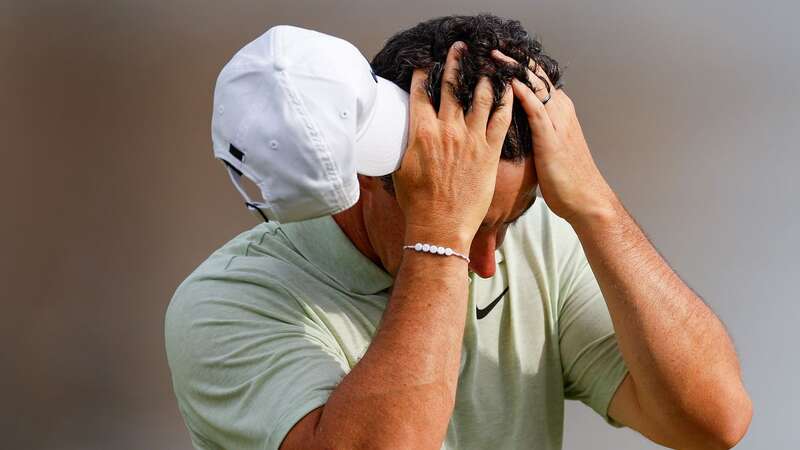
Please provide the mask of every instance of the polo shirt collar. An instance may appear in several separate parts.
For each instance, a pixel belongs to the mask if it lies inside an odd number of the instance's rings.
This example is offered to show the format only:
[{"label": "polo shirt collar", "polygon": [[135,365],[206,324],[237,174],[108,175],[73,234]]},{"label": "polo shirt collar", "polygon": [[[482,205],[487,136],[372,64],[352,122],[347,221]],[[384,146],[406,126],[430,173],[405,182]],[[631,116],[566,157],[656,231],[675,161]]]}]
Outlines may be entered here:
[{"label": "polo shirt collar", "polygon": [[279,224],[279,227],[303,256],[312,264],[342,285],[353,292],[359,294],[374,294],[389,288],[393,283],[393,279],[390,274],[367,257],[352,243],[330,215],[309,220]]}]

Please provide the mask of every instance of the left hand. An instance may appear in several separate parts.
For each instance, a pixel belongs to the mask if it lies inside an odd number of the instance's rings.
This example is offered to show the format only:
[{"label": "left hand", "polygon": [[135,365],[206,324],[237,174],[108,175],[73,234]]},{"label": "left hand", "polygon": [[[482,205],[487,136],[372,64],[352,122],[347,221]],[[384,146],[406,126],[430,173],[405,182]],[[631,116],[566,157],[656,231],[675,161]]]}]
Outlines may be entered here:
[{"label": "left hand", "polygon": [[[541,67],[536,67],[536,73],[543,79],[538,78],[529,67],[527,71],[529,79],[534,87],[534,91],[517,79],[511,80],[514,94],[527,114],[534,144],[533,155],[541,192],[549,208],[556,214],[574,225],[599,216],[605,216],[615,211],[618,199],[600,172],[593,160],[576,115],[573,103],[563,90],[555,88]],[[507,64],[520,64],[496,49],[491,54],[498,60]],[[542,79],[547,81],[551,97],[544,106],[542,100],[547,99],[548,91]]]}]

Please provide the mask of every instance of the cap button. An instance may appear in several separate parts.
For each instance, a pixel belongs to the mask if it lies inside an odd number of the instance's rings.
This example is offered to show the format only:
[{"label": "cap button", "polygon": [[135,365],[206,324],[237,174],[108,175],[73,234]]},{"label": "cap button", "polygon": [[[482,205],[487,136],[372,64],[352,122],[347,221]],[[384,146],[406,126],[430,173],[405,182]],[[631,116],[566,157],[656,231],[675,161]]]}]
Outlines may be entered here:
[{"label": "cap button", "polygon": [[274,140],[271,140],[269,143],[270,147],[273,149],[278,149],[279,145],[278,141]]}]

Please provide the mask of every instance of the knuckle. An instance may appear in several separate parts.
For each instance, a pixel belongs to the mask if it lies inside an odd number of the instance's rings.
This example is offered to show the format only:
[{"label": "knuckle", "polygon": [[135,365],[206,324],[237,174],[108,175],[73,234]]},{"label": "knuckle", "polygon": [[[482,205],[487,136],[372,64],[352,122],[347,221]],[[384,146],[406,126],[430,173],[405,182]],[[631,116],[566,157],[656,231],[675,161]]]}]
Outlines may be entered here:
[{"label": "knuckle", "polygon": [[479,90],[475,95],[473,101],[473,107],[478,107],[484,109],[492,108],[494,101],[493,97],[491,93],[484,90]]},{"label": "knuckle", "polygon": [[520,100],[524,103],[535,103],[535,95],[534,91],[530,88],[526,87],[524,87],[521,92],[521,96]]},{"label": "knuckle", "polygon": [[510,124],[512,120],[512,114],[506,109],[509,107],[503,107],[503,108],[496,110],[492,117],[492,121],[495,125],[507,128]]},{"label": "knuckle", "polygon": [[436,133],[431,126],[425,124],[421,124],[416,128],[414,136],[416,140],[422,143],[428,143],[432,142],[435,138]]},{"label": "knuckle", "polygon": [[537,115],[545,114],[546,112],[545,105],[538,100],[538,98],[533,98],[534,94],[530,93],[528,97],[528,104],[531,111]]},{"label": "knuckle", "polygon": [[568,110],[573,111],[575,110],[575,106],[572,100],[565,94],[562,95],[562,96],[564,103],[566,106]]},{"label": "knuckle", "polygon": [[501,105],[492,113],[489,119],[489,123],[493,125],[505,125],[510,124],[512,119],[512,115],[511,106],[505,105]]},{"label": "knuckle", "polygon": [[524,106],[532,110],[540,108],[545,108],[540,99],[530,89],[529,91],[525,92],[523,100]]},{"label": "knuckle", "polygon": [[442,138],[448,143],[457,146],[465,142],[466,138],[466,133],[462,128],[457,126],[453,124],[446,124],[442,129]]}]

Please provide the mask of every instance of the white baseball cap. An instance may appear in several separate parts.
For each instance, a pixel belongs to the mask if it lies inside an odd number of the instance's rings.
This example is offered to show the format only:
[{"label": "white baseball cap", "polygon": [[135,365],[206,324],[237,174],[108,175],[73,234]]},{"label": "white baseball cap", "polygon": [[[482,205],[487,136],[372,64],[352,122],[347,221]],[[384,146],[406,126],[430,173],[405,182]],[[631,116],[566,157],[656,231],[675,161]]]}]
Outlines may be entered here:
[{"label": "white baseball cap", "polygon": [[[391,173],[399,167],[406,146],[408,117],[408,93],[389,81],[374,74],[368,62],[355,46],[344,40],[315,31],[283,25],[273,27],[237,52],[222,70],[216,82],[212,123],[212,136],[214,156],[226,163],[231,180],[242,195],[248,208],[259,211],[266,218],[280,222],[299,221],[336,213],[352,207],[360,197],[357,175],[379,176]],[[241,183],[242,174],[259,187],[263,200],[251,200]]]}]

